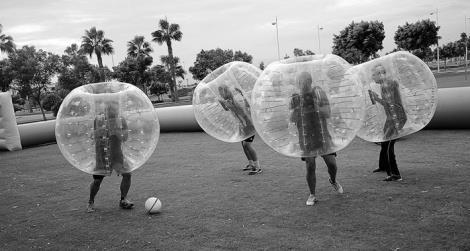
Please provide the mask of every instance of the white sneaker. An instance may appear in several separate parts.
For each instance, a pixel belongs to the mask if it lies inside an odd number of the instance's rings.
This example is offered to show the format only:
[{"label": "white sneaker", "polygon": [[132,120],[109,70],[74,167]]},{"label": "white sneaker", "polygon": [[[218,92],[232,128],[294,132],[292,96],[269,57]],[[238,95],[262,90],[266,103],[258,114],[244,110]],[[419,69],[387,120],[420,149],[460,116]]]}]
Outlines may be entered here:
[{"label": "white sneaker", "polygon": [[329,180],[329,181],[333,187],[337,192],[341,194],[343,193],[343,189],[341,185],[336,181],[337,182],[333,183],[330,177]]},{"label": "white sneaker", "polygon": [[90,213],[94,212],[95,211],[94,207],[94,203],[89,202],[87,206],[87,212]]},{"label": "white sneaker", "polygon": [[312,194],[310,194],[306,202],[306,205],[309,206],[313,206],[315,203],[316,202],[318,201],[314,195]]}]

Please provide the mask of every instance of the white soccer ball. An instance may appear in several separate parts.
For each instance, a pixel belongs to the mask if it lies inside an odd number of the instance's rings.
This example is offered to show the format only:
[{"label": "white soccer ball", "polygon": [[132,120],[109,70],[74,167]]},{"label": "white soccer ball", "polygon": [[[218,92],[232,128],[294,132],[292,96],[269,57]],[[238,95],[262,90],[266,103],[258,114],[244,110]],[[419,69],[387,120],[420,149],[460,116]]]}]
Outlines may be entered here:
[{"label": "white soccer ball", "polygon": [[147,213],[151,214],[158,213],[161,211],[162,205],[161,201],[157,198],[155,197],[151,197],[147,199],[145,203],[145,207],[147,211]]}]

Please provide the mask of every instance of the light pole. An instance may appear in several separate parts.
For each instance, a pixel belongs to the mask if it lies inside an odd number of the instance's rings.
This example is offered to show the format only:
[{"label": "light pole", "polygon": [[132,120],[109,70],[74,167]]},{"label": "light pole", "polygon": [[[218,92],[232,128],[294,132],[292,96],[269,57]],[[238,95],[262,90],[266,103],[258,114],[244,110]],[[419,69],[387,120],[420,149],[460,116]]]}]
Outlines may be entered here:
[{"label": "light pole", "polygon": [[[437,72],[441,71],[440,70],[439,51],[439,44],[438,39],[439,41],[439,36],[437,36]],[[436,9],[436,12],[433,12],[429,14],[431,15],[436,14],[436,25],[438,28],[438,9]]]},{"label": "light pole", "polygon": [[467,19],[470,19],[466,15],[465,17],[465,80],[467,80],[467,76],[468,62],[467,63],[468,57],[467,59],[468,55],[468,49],[467,51],[468,43],[467,26]]},{"label": "light pole", "polygon": [[320,30],[323,30],[323,27],[320,27],[318,24],[317,26],[318,42],[319,54],[323,54],[321,53],[320,38]]},{"label": "light pole", "polygon": [[278,24],[277,15],[276,17],[276,21],[271,24],[276,26],[276,32],[277,44],[278,60],[280,60],[280,53],[279,44],[278,29]]}]

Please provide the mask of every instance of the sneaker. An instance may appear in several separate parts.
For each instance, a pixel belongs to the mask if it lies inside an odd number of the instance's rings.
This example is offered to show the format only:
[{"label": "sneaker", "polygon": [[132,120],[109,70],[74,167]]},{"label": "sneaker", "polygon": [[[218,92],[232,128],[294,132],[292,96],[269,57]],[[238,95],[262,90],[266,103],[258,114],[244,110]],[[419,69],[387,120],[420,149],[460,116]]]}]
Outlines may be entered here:
[{"label": "sneaker", "polygon": [[125,209],[132,209],[134,205],[134,204],[126,199],[122,200],[120,200],[119,204],[120,208]]},{"label": "sneaker", "polygon": [[387,177],[382,181],[402,181],[402,179],[400,175],[392,175]]},{"label": "sneaker", "polygon": [[87,206],[87,213],[91,213],[95,211],[94,204],[95,203],[89,202]]},{"label": "sneaker", "polygon": [[312,206],[316,203],[314,202],[318,202],[318,201],[314,195],[312,194],[310,194],[306,202],[306,205],[308,206]]},{"label": "sneaker", "polygon": [[343,193],[343,189],[341,185],[336,181],[337,182],[333,183],[330,177],[329,180],[330,183],[337,192],[341,194]]},{"label": "sneaker", "polygon": [[244,168],[241,170],[246,171],[251,170],[255,167],[249,164]]},{"label": "sneaker", "polygon": [[260,168],[253,167],[249,173],[247,174],[250,175],[254,175],[258,174],[262,172],[262,169]]},{"label": "sneaker", "polygon": [[385,172],[385,170],[383,169],[378,168],[372,171],[373,173],[380,172]]}]

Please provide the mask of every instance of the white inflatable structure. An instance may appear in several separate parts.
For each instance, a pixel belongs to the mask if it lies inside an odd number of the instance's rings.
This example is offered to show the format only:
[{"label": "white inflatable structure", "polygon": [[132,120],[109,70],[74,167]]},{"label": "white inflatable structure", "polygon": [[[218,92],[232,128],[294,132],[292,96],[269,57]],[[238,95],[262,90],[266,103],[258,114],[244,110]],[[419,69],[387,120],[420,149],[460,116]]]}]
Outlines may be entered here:
[{"label": "white inflatable structure", "polygon": [[[434,116],[425,129],[431,129],[435,130],[444,129],[470,129],[470,92],[470,87],[458,87],[454,88],[443,88],[437,90],[438,102]],[[179,106],[160,108],[155,109],[157,113],[160,124],[160,132],[193,132],[202,131],[194,116],[192,105],[186,105],[184,106]],[[17,148],[12,148],[12,150],[16,149],[20,146],[29,147],[56,141],[55,140],[55,120],[45,121],[18,125],[20,143],[17,136],[13,141]],[[4,140],[8,136],[4,127],[0,131],[0,139]],[[7,149],[3,140],[2,149]]]},{"label": "white inflatable structure", "polygon": [[21,150],[22,146],[20,142],[20,136],[17,125],[12,100],[10,93],[2,92],[0,95],[0,149],[9,150],[11,151],[16,150]]}]

